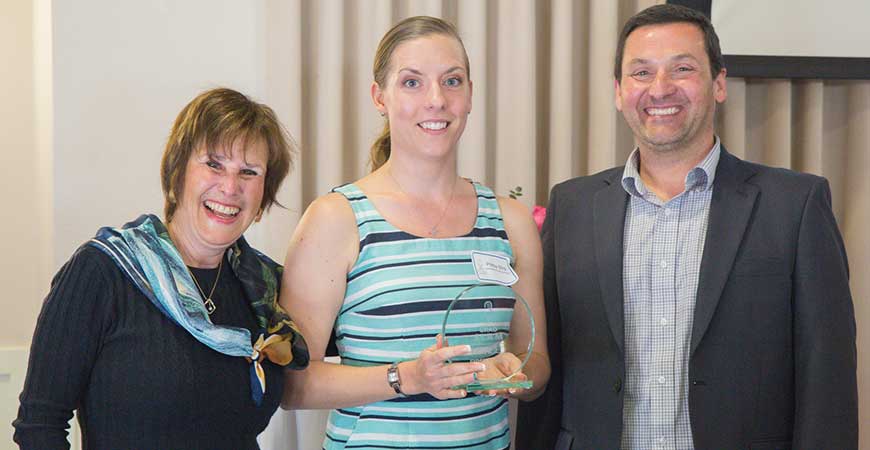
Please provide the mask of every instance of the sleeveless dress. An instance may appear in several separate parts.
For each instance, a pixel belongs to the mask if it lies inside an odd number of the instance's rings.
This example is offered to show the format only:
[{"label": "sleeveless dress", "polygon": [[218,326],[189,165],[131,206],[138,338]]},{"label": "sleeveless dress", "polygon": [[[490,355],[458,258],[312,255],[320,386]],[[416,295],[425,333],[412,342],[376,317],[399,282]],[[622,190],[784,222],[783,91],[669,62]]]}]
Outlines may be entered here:
[{"label": "sleeveless dress", "polygon": [[[361,190],[352,183],[333,189],[346,197],[355,213],[360,240],[359,257],[347,277],[346,295],[333,328],[342,365],[371,366],[416,359],[421,351],[433,345],[442,325],[447,307],[462,290],[478,283],[471,260],[472,250],[498,254],[514,260],[496,198],[490,189],[475,182],[478,209],[475,225],[467,235],[448,238],[424,238],[401,231],[385,220]],[[478,396],[470,392],[465,398],[440,400],[426,394],[397,398],[356,407],[336,409],[330,412],[323,448],[327,450],[342,449],[458,449],[484,450],[506,449],[510,447],[508,401],[500,397]],[[515,299],[512,289],[502,286],[477,287],[462,299],[487,305],[481,308],[469,307],[452,313],[447,335],[450,345],[459,345],[463,335],[473,334],[485,326],[508,331]]]}]

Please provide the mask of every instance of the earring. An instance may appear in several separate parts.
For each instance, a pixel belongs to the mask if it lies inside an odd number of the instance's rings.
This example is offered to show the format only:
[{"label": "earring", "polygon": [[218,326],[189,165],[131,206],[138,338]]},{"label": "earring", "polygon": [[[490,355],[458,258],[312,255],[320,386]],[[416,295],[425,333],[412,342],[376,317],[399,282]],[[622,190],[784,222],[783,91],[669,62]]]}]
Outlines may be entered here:
[{"label": "earring", "polygon": [[386,113],[382,111],[379,113],[381,117],[385,117]]}]

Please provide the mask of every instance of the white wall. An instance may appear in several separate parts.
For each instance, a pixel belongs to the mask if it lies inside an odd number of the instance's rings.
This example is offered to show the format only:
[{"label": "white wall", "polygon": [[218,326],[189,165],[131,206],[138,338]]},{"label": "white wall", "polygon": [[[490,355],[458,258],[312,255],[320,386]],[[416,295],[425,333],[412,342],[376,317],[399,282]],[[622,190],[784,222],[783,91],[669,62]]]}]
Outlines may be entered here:
[{"label": "white wall", "polygon": [[4,294],[0,296],[3,324],[0,328],[0,346],[24,345],[28,342],[37,310],[35,298],[43,291],[39,265],[31,258],[35,247],[38,258],[39,239],[38,228],[34,226],[34,218],[38,219],[38,202],[32,197],[38,186],[35,140],[36,132],[35,115],[33,18],[31,2],[27,0],[6,0],[0,3],[0,76],[0,167],[3,173],[0,177],[0,190],[5,198],[0,245],[0,286],[4,286]]},{"label": "white wall", "polygon": [[[0,284],[5,292],[0,297],[0,420],[0,436],[9,437],[26,364],[25,358],[38,312],[52,276],[77,247],[104,225],[118,226],[145,212],[163,214],[158,165],[170,127],[181,108],[202,90],[219,86],[234,88],[266,104],[266,0],[148,0],[4,0],[0,2],[0,120],[0,187],[5,195],[0,244]],[[257,230],[270,230],[269,216],[282,223],[283,234],[251,231],[252,242],[279,261],[298,214],[274,208]],[[295,430],[270,438],[275,442],[287,441]],[[0,437],[0,449],[13,448],[11,440]]]},{"label": "white wall", "polygon": [[42,214],[45,210],[45,177],[40,169],[41,159],[38,151],[36,86],[38,77],[36,67],[38,44],[35,39],[34,4],[29,0],[5,0],[0,3],[0,113],[0,190],[4,198],[4,210],[0,227],[0,286],[4,286],[0,299],[0,384],[0,448],[11,448],[11,423],[17,412],[17,397],[20,392],[26,366],[26,347],[32,332],[48,272],[48,250],[43,233],[47,220]]},{"label": "white wall", "polygon": [[818,57],[870,57],[870,48],[866,44],[870,39],[870,30],[866,25],[866,19],[870,14],[870,3],[865,0],[829,0],[822,2],[815,0],[728,0],[712,2],[711,11],[712,21],[720,38],[723,54],[739,55],[801,56]]},{"label": "white wall", "polygon": [[54,64],[54,211],[55,243],[54,264],[59,265],[100,226],[121,224],[145,212],[162,213],[162,196],[159,179],[159,162],[168,133],[176,115],[186,103],[202,90],[219,86],[230,87],[262,100],[265,59],[264,1],[208,0],[165,1],[53,0]]}]

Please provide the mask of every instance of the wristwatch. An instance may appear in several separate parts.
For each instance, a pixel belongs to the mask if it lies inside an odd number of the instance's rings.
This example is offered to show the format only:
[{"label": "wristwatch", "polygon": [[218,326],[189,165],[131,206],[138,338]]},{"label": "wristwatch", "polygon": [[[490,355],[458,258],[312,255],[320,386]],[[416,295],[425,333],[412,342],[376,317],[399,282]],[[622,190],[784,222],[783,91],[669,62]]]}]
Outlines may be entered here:
[{"label": "wristwatch", "polygon": [[397,361],[392,363],[388,369],[387,374],[387,380],[390,386],[394,389],[395,393],[401,396],[405,396],[401,389],[401,381],[398,370],[398,366],[399,362]]}]

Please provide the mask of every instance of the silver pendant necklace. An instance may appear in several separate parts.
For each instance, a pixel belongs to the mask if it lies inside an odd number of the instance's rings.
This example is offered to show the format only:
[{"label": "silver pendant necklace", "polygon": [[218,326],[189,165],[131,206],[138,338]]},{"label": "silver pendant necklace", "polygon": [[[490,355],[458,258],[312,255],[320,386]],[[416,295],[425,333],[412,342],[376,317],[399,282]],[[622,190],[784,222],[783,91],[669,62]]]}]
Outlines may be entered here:
[{"label": "silver pendant necklace", "polygon": [[208,296],[206,296],[198,281],[192,271],[188,267],[188,270],[192,277],[194,282],[202,296],[204,305],[209,316],[212,315],[217,308],[215,304],[212,299],[214,293],[220,277],[221,273],[223,257],[219,261],[218,272],[216,278],[210,292]]},{"label": "silver pendant necklace", "polygon": [[[436,237],[439,231],[439,227],[446,215],[452,203],[456,189],[456,180],[454,180],[449,198],[447,203],[441,212],[437,220],[428,232],[428,236],[433,238]],[[393,176],[391,168],[387,168],[387,172],[392,180],[399,188],[399,189],[406,197],[410,197],[395,177]]]}]

